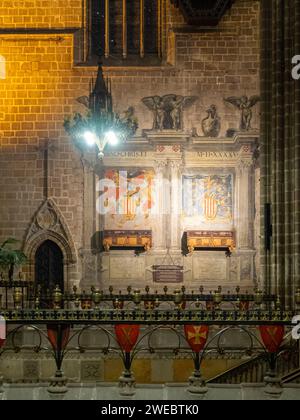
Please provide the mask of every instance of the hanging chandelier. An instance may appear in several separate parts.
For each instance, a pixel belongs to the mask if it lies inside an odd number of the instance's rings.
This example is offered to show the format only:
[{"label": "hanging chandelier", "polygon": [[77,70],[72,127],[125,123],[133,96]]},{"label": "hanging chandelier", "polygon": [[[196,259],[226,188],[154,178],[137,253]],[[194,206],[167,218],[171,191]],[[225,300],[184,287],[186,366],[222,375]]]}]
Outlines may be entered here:
[{"label": "hanging chandelier", "polygon": [[71,137],[76,147],[82,152],[86,151],[86,147],[97,147],[98,151],[98,158],[102,160],[104,156],[104,150],[107,144],[114,146],[125,141],[136,133],[138,126],[137,119],[133,116],[133,112],[126,112],[124,117],[113,111],[113,105],[110,80],[104,80],[103,72],[101,64],[99,63],[97,77],[95,84],[91,83],[89,96],[82,96],[76,100],[85,106],[88,110],[85,116],[77,112],[73,117],[65,119],[64,126],[65,130]]}]

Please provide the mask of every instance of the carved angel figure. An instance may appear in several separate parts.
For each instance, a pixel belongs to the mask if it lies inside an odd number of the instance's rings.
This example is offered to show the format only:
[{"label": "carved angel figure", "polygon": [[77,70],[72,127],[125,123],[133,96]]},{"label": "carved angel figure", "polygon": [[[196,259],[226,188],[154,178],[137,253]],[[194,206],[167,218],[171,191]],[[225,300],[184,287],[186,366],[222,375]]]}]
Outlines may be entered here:
[{"label": "carved angel figure", "polygon": [[124,113],[124,118],[128,125],[131,129],[132,133],[132,136],[137,131],[138,127],[138,120],[136,116],[135,115],[135,108],[132,106],[130,106]]},{"label": "carved angel figure", "polygon": [[223,100],[233,105],[238,108],[241,112],[241,120],[240,129],[243,131],[249,131],[251,128],[251,122],[253,114],[252,112],[252,108],[260,101],[260,97],[256,95],[249,98],[247,96],[237,97],[229,97]]},{"label": "carved angel figure", "polygon": [[156,96],[143,98],[142,102],[154,113],[153,130],[163,130],[174,129],[178,131],[183,129],[183,111],[189,107],[194,104],[198,97],[194,96],[186,97],[178,95],[173,94],[169,94],[162,97]]}]

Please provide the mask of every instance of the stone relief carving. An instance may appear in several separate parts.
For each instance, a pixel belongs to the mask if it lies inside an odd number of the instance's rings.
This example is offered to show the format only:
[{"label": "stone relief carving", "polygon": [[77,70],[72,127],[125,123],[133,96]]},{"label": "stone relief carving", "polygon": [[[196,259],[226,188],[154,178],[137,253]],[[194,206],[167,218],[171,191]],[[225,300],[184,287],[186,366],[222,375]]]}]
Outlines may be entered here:
[{"label": "stone relief carving", "polygon": [[103,369],[101,363],[98,362],[100,361],[82,361],[81,364],[81,379],[84,380],[98,380],[102,379],[103,375]]},{"label": "stone relief carving", "polygon": [[230,280],[233,282],[237,282],[238,278],[238,260],[235,258],[231,258],[230,263]]},{"label": "stone relief carving", "polygon": [[37,360],[24,360],[23,365],[23,372],[24,378],[26,378],[28,380],[36,380],[39,378],[40,374],[39,369],[39,365]]},{"label": "stone relief carving", "polygon": [[243,158],[239,159],[238,163],[237,164],[237,169],[242,172],[244,172],[246,170],[251,168],[254,164],[255,163],[252,157],[248,157],[250,158]]},{"label": "stone relief carving", "polygon": [[168,162],[172,173],[176,174],[175,175],[182,170],[183,170],[184,166],[181,160],[173,160]]},{"label": "stone relief carving", "polygon": [[183,111],[193,105],[199,97],[193,96],[187,96],[185,97],[180,95],[170,94],[162,97],[158,96],[146,97],[141,100],[153,113],[154,117],[153,125],[152,130],[174,130],[178,131],[183,130]]},{"label": "stone relief carving", "polygon": [[248,280],[251,276],[251,263],[247,260],[243,260],[241,266],[241,280]]},{"label": "stone relief carving", "polygon": [[221,120],[217,112],[217,108],[215,105],[211,105],[207,110],[207,117],[202,120],[202,128],[203,132],[206,137],[218,137],[220,132],[221,126]]},{"label": "stone relief carving", "polygon": [[48,229],[55,228],[56,225],[58,221],[57,216],[53,210],[49,205],[49,203],[46,203],[48,204],[44,207],[42,209],[37,215],[36,218],[36,222],[40,229],[46,230]]},{"label": "stone relief carving", "polygon": [[76,253],[70,232],[63,218],[55,204],[51,199],[46,199],[37,212],[29,228],[24,244],[24,251],[27,256],[32,259],[37,248],[41,243],[48,239],[55,241],[62,249],[65,252],[68,262],[76,262]]},{"label": "stone relief carving", "polygon": [[249,131],[251,128],[251,123],[253,114],[252,112],[252,108],[260,101],[260,97],[256,95],[249,98],[245,95],[241,97],[229,97],[224,99],[224,101],[231,104],[241,111],[241,115],[240,130],[245,131]]},{"label": "stone relief carving", "polygon": [[82,268],[82,278],[80,283],[80,287],[85,288],[89,287],[90,285],[95,284],[95,280],[100,277],[99,276],[102,268],[101,263],[98,268],[98,256],[92,253],[90,249],[80,249],[79,252],[79,256],[81,260]]}]

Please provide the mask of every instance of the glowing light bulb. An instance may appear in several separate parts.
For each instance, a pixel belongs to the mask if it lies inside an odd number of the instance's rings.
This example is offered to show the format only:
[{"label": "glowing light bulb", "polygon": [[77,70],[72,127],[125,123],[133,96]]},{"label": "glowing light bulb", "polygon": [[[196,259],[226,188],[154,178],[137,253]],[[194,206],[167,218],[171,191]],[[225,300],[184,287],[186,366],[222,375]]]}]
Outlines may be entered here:
[{"label": "glowing light bulb", "polygon": [[115,132],[111,131],[110,131],[106,133],[105,137],[108,143],[112,145],[114,145],[118,144],[119,140],[118,137]]},{"label": "glowing light bulb", "polygon": [[93,132],[89,131],[88,131],[84,133],[84,138],[86,142],[89,146],[93,146],[96,142],[96,136]]}]

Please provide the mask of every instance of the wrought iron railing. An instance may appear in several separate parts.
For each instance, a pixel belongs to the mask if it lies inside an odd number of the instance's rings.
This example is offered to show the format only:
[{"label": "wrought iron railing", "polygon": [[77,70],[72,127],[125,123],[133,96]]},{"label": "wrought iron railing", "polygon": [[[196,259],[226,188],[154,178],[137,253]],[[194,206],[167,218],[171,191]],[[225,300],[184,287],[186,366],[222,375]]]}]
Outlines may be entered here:
[{"label": "wrought iron railing", "polygon": [[[263,383],[269,368],[265,354],[259,354],[244,361],[240,364],[208,380],[207,383],[230,384],[253,383]],[[282,380],[283,383],[286,377],[290,377],[291,372],[299,371],[299,351],[298,346],[293,347],[288,350],[282,352],[277,359],[277,374]]]},{"label": "wrought iron railing", "polygon": [[[277,370],[282,351],[289,352],[295,351],[291,343],[282,348],[285,336],[290,331],[295,311],[284,311],[277,296],[264,294],[261,290],[250,293],[241,294],[239,288],[233,293],[223,294],[221,288],[212,293],[205,294],[201,286],[199,292],[187,292],[185,288],[177,289],[171,294],[166,286],[162,292],[156,291],[150,294],[150,288],[146,286],[145,293],[128,287],[126,293],[115,293],[111,286],[107,292],[92,287],[90,292],[78,291],[75,286],[72,291],[64,293],[57,287],[51,291],[43,291],[39,288],[35,288],[32,283],[23,281],[11,282],[0,281],[3,299],[0,315],[4,317],[9,328],[9,337],[12,337],[25,326],[30,326],[40,337],[39,344],[33,349],[38,352],[45,348],[43,337],[49,342],[48,348],[52,353],[56,363],[57,370],[49,388],[50,394],[64,394],[66,390],[66,379],[62,372],[62,366],[65,355],[71,348],[71,344],[77,336],[78,341],[77,350],[83,350],[79,340],[83,332],[92,328],[96,329],[106,337],[99,351],[103,353],[117,353],[123,361],[124,371],[119,383],[122,395],[133,395],[135,382],[131,369],[132,363],[137,354],[143,351],[155,352],[150,339],[157,331],[167,328],[178,336],[178,345],[173,351],[178,353],[189,350],[194,362],[195,369],[189,380],[189,389],[191,393],[204,394],[208,391],[205,382],[201,375],[201,368],[204,358],[215,349],[221,354],[229,350],[221,346],[222,338],[235,328],[249,340],[242,350],[249,354],[258,354],[257,363],[252,363],[255,369],[263,359],[268,363],[268,372],[263,373],[272,387],[280,387],[280,382],[277,378]],[[240,378],[248,373],[241,367]],[[4,345],[2,352],[7,351]]]}]

